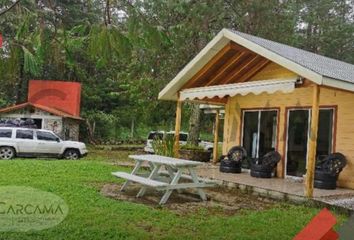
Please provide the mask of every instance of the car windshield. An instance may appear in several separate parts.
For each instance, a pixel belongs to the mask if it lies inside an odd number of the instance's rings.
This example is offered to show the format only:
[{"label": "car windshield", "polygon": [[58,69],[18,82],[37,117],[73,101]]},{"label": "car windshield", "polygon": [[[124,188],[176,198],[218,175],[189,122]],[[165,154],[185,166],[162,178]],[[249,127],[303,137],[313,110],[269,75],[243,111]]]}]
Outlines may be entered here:
[{"label": "car windshield", "polygon": [[53,132],[52,134],[53,134],[61,141],[62,141],[61,137],[57,135],[57,134]]},{"label": "car windshield", "polygon": [[148,137],[149,140],[159,139],[160,141],[163,137],[163,133],[161,133],[151,132]]}]

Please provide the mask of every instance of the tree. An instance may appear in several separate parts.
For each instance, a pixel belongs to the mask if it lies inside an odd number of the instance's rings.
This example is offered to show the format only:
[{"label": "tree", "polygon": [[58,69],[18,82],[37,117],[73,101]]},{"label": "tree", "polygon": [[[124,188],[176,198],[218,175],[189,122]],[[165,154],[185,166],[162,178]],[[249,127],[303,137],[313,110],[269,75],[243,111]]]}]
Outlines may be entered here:
[{"label": "tree", "polygon": [[[288,0],[197,0],[177,0],[173,1],[159,0],[64,0],[60,1],[48,0],[21,0],[8,11],[0,16],[0,26],[4,39],[4,45],[0,52],[0,106],[26,101],[26,96],[28,80],[34,78],[64,80],[81,82],[83,86],[82,99],[82,116],[89,120],[89,125],[82,128],[84,132],[90,130],[92,134],[91,138],[97,140],[128,138],[134,122],[134,134],[155,129],[171,130],[174,120],[174,103],[157,100],[158,92],[223,28],[233,28],[237,30],[320,53],[332,57],[354,63],[354,47],[353,0],[302,0],[298,1]],[[188,104],[184,110],[183,125],[185,129],[189,128],[192,142],[196,145],[201,127],[200,119],[213,121],[206,117],[201,116],[198,105]],[[16,2],[13,0],[0,0],[0,5],[7,9]]]}]

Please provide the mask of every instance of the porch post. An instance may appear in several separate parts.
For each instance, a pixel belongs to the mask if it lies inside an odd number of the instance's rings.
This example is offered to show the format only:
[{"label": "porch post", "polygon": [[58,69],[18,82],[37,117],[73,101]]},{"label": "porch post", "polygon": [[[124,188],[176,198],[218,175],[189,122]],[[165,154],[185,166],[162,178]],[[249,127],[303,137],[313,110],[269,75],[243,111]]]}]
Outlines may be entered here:
[{"label": "porch post", "polygon": [[176,109],[176,113],[175,128],[175,133],[174,150],[174,157],[178,158],[179,156],[179,150],[180,146],[179,142],[179,138],[181,123],[182,103],[178,97]]},{"label": "porch post", "polygon": [[318,130],[319,114],[319,102],[320,90],[319,85],[315,84],[313,88],[312,112],[311,115],[311,125],[309,143],[309,149],[307,162],[306,169],[306,186],[305,193],[306,197],[311,198],[313,197],[314,174],[315,168],[316,159],[317,137]]},{"label": "porch post", "polygon": [[213,154],[213,162],[214,164],[217,163],[218,159],[218,143],[219,127],[219,111],[217,108],[216,112],[215,121],[214,133],[214,137]]}]

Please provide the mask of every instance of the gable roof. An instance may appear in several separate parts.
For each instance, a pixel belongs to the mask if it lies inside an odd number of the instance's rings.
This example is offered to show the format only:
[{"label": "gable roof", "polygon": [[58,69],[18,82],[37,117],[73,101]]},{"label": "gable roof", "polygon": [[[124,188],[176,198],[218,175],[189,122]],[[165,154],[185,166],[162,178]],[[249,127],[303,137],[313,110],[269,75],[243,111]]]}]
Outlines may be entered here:
[{"label": "gable roof", "polygon": [[317,73],[327,77],[335,79],[349,82],[354,83],[354,65],[341,61],[327,57],[307,51],[297,48],[251,35],[236,31],[229,30],[240,36],[269,50],[311,70]]},{"label": "gable roof", "polygon": [[31,102],[28,102],[24,103],[15,105],[0,109],[0,113],[6,113],[21,109],[28,107],[33,107],[41,110],[52,114],[58,116],[60,116],[66,118],[70,118],[78,120],[82,120],[82,118],[72,115],[56,109],[54,108],[49,107],[37,104],[29,103]]},{"label": "gable roof", "polygon": [[199,52],[196,57],[191,60],[176,76],[159,94],[159,99],[166,100],[177,100],[177,93],[182,87],[186,83],[227,44],[231,41],[254,52],[259,55],[264,57],[277,64],[294,72],[299,75],[312,81],[320,85],[325,85],[347,90],[354,91],[354,65],[326,57],[293,47],[240,32],[228,29],[223,29],[208,43],[206,47]]}]

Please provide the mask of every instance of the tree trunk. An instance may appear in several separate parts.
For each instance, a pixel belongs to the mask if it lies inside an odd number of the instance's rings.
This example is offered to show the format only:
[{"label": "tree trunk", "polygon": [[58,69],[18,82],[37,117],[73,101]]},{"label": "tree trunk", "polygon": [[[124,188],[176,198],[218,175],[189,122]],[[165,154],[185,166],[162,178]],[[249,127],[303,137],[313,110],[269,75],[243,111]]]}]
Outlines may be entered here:
[{"label": "tree trunk", "polygon": [[130,138],[133,139],[134,138],[135,126],[135,120],[133,117],[131,120],[131,129]]},{"label": "tree trunk", "polygon": [[193,145],[197,146],[198,144],[200,132],[200,125],[201,115],[201,111],[198,104],[193,103],[191,106],[191,113],[189,121],[189,135],[188,142]]},{"label": "tree trunk", "polygon": [[89,143],[94,144],[92,145],[96,145],[97,143],[94,137],[95,127],[96,127],[96,123],[94,120],[92,125],[89,121],[89,120],[86,119],[86,124],[88,132],[88,139]]},{"label": "tree trunk", "polygon": [[18,53],[21,54],[19,64],[19,71],[18,82],[16,92],[16,104],[19,104],[24,102],[25,100],[26,102],[27,95],[28,81],[25,75],[24,70],[24,57],[23,53]]},{"label": "tree trunk", "polygon": [[[189,137],[188,142],[193,145],[198,146],[200,132],[201,116],[201,111],[199,107],[199,104],[193,103],[192,104],[191,109],[191,113],[189,121]],[[207,43],[207,37],[202,35],[199,40],[198,43],[198,50],[201,50]],[[205,18],[202,24],[201,29],[206,34],[209,30],[209,19]],[[208,1],[208,4],[212,5],[210,2],[212,1]]]}]

